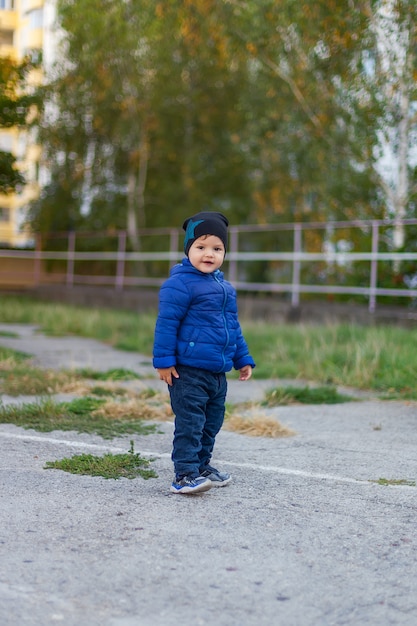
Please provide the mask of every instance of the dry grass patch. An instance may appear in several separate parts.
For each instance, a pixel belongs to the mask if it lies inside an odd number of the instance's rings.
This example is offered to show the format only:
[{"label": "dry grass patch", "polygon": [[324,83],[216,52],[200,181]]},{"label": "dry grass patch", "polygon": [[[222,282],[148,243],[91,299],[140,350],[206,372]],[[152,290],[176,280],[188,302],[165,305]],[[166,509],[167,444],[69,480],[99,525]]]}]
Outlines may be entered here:
[{"label": "dry grass patch", "polygon": [[3,357],[2,358],[0,354],[0,372],[8,372],[14,369],[18,366],[18,362],[14,356],[9,356]]},{"label": "dry grass patch", "polygon": [[147,390],[135,396],[125,399],[109,398],[98,408],[91,415],[98,415],[101,417],[113,420],[127,419],[131,419],[155,421],[173,421],[173,415],[170,404],[167,398],[164,394],[155,394],[151,395]]},{"label": "dry grass patch", "polygon": [[[87,377],[87,371],[60,370],[46,369],[33,366],[29,363],[21,363],[15,355],[6,355],[3,350],[0,354],[0,392],[13,396],[26,395],[50,395],[60,393],[69,393],[77,395],[118,396],[137,396],[136,390],[123,387],[114,379],[105,379],[106,373],[101,373],[101,379]],[[131,380],[127,378],[116,379],[120,381]],[[115,371],[111,370],[110,376]]]},{"label": "dry grass patch", "polygon": [[68,373],[52,370],[43,370],[26,366],[8,366],[8,362],[2,361],[0,369],[0,377],[1,381],[0,386],[2,392],[12,396],[27,395],[35,395],[52,394],[60,392],[64,389],[75,383],[75,378],[71,377]]},{"label": "dry grass patch", "polygon": [[63,383],[59,390],[62,393],[71,393],[79,395],[87,395],[108,396],[112,395],[119,396],[125,396],[136,395],[137,392],[119,386],[118,384],[110,382],[103,382],[98,385],[94,382],[93,382],[75,377],[63,382]]},{"label": "dry grass patch", "polygon": [[143,435],[158,432],[155,424],[146,424],[144,419],[138,419],[125,414],[114,419],[103,416],[100,410],[106,401],[99,397],[78,397],[68,402],[56,402],[52,397],[45,397],[39,401],[24,404],[0,406],[0,423],[12,423],[25,428],[32,428],[41,432],[50,432],[54,430],[71,431],[82,433],[94,433],[106,439],[110,439],[128,434],[136,434]]},{"label": "dry grass patch", "polygon": [[294,436],[296,432],[280,423],[277,419],[264,414],[243,416],[239,414],[231,414],[226,417],[224,425],[224,429],[248,436],[257,437],[280,438]]}]

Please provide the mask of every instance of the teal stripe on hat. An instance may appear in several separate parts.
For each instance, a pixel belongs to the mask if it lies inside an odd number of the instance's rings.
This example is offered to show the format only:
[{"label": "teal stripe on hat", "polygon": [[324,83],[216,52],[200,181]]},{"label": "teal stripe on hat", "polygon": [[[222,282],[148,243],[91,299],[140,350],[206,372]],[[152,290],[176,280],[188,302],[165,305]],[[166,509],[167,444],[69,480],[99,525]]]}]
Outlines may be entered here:
[{"label": "teal stripe on hat", "polygon": [[186,249],[188,241],[192,239],[195,239],[195,228],[205,220],[200,220],[193,222],[190,220],[188,223],[185,235],[184,246]]}]

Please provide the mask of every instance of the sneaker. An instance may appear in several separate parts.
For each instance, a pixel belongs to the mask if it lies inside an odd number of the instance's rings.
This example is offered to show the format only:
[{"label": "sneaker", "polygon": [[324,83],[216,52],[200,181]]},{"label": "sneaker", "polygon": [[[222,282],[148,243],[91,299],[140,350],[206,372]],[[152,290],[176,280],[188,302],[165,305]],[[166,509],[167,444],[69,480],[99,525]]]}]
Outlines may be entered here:
[{"label": "sneaker", "polygon": [[205,469],[200,472],[200,477],[208,478],[211,482],[213,487],[221,487],[225,486],[231,482],[232,478],[229,474],[224,472],[220,472],[216,469],[209,465],[207,465]]},{"label": "sneaker", "polygon": [[173,481],[171,486],[170,491],[174,493],[187,494],[191,494],[203,492],[209,490],[212,486],[211,481],[206,477],[201,476],[197,477],[184,476],[181,479]]}]

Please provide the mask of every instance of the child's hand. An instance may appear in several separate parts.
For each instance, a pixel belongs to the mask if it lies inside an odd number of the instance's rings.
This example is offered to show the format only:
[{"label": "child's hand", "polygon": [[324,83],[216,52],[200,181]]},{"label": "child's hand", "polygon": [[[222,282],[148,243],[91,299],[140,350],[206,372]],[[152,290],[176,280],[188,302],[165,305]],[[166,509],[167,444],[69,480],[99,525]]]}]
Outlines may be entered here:
[{"label": "child's hand", "polygon": [[239,376],[239,380],[244,381],[246,381],[250,379],[252,374],[252,366],[250,365],[246,365],[239,370],[240,374]]},{"label": "child's hand", "polygon": [[157,368],[158,374],[159,374],[159,378],[169,385],[170,386],[172,386],[172,377],[177,378],[179,378],[179,375],[174,366],[173,366],[169,368]]}]

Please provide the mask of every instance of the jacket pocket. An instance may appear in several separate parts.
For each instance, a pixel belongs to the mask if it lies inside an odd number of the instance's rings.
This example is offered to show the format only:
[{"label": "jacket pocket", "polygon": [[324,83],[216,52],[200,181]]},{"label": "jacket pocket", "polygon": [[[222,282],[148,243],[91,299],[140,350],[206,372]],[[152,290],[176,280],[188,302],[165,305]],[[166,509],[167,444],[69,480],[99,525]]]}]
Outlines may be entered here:
[{"label": "jacket pocket", "polygon": [[199,337],[202,331],[198,328],[193,328],[191,333],[184,333],[184,336],[179,340],[178,345],[179,351],[181,355],[188,357],[192,355],[198,343]]}]

